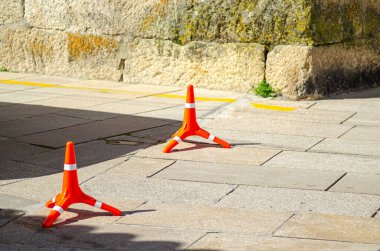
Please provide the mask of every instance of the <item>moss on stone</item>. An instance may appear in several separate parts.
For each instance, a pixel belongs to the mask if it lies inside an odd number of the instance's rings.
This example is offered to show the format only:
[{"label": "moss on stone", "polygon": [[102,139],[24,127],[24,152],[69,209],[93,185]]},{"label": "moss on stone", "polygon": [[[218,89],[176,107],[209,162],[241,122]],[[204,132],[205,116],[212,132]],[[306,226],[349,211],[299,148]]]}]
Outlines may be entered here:
[{"label": "moss on stone", "polygon": [[71,60],[81,58],[86,56],[93,55],[102,51],[111,52],[117,49],[118,45],[117,41],[113,38],[108,38],[100,36],[92,35],[85,35],[77,33],[68,33],[68,47],[69,57]]}]

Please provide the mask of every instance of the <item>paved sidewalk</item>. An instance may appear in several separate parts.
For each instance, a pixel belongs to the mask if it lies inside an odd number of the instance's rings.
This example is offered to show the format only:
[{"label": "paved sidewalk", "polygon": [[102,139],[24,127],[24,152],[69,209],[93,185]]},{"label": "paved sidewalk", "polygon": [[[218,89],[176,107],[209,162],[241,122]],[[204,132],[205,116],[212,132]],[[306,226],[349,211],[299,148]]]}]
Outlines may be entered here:
[{"label": "paved sidewalk", "polygon": [[[30,74],[1,72],[0,80],[0,250],[7,250],[280,250],[380,250],[380,88],[318,101],[303,101],[269,100],[249,95],[195,88],[198,121],[201,126],[233,144],[233,149],[223,149],[202,139],[194,137],[178,145],[173,153],[165,154],[161,152],[167,138],[181,126],[186,88],[165,86],[129,85],[106,81],[73,79]],[[123,217],[114,217],[103,211],[83,205],[75,205],[62,215],[52,229],[42,229],[40,225],[50,210],[44,209],[44,203],[61,190],[65,142],[69,140],[76,142],[79,180],[85,192],[123,210]]]}]

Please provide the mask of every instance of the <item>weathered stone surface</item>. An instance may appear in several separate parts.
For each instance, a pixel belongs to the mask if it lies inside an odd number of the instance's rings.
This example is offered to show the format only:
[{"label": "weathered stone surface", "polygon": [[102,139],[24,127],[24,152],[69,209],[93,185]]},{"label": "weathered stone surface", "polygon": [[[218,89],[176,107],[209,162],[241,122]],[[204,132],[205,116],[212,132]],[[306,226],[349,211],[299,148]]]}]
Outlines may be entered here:
[{"label": "weathered stone surface", "polygon": [[380,146],[379,141],[371,140],[360,140],[338,139],[326,139],[311,149],[310,151],[315,152],[339,153],[346,154],[360,155],[375,156],[380,156]]},{"label": "weathered stone surface", "polygon": [[78,77],[97,78],[102,79],[119,80],[121,76],[121,70],[119,70],[120,58],[116,52],[118,51],[120,38],[116,37],[74,33],[55,30],[22,27],[8,27],[0,29],[0,54],[3,55],[0,59],[0,64],[10,70],[15,71],[56,74],[57,75],[70,75]]},{"label": "weathered stone surface", "polygon": [[352,242],[380,244],[380,220],[371,218],[343,216],[329,215],[312,214],[306,213],[304,214],[296,215],[280,228],[274,235],[276,236],[289,237],[313,239],[333,240],[338,241]]},{"label": "weathered stone surface", "polygon": [[151,203],[149,202],[137,208],[145,212],[144,214],[134,214],[124,217],[117,222],[120,223],[131,224],[135,225],[139,224],[151,226],[178,227],[176,228],[195,229],[213,231],[234,232],[263,234],[269,234],[277,228],[290,217],[293,213],[286,213],[262,211],[258,211],[243,209],[233,209],[229,208],[205,206],[184,204],[173,204]]},{"label": "weathered stone surface", "polygon": [[0,3],[0,14],[1,12],[0,19],[0,25],[4,24],[13,23],[19,21],[23,18],[24,14],[24,1],[22,0],[2,0]]},{"label": "weathered stone surface", "polygon": [[380,201],[380,196],[374,195],[358,194],[316,191],[311,191],[295,189],[273,188],[246,186],[239,186],[237,189],[221,200],[218,204],[219,205],[226,207],[249,208],[259,210],[294,211],[295,212],[316,212],[329,214],[344,215],[361,216],[370,217],[374,212],[378,210]]},{"label": "weathered stone surface", "polygon": [[2,27],[0,30],[0,53],[3,57],[0,57],[0,65],[1,65],[13,71],[28,72],[41,73],[60,74],[62,75],[67,74],[68,61],[67,44],[67,37],[65,33],[60,31],[50,30],[30,29],[26,27],[8,28]]},{"label": "weathered stone surface", "polygon": [[37,28],[50,29],[54,29],[63,30],[69,27],[67,15],[67,3],[66,5],[67,0],[55,0],[51,1],[35,0],[25,0],[25,17],[28,24],[32,26]]},{"label": "weathered stone surface", "polygon": [[376,1],[366,0],[358,2],[329,0],[319,1],[287,1],[283,0],[274,2],[266,0],[262,1],[255,0],[247,1],[223,1],[219,0],[203,1],[195,1],[182,0],[178,1],[157,1],[155,6],[150,9],[150,13],[143,19],[141,27],[142,34],[174,40],[182,44],[192,41],[255,42],[269,45],[278,44],[300,44],[307,45],[338,42],[350,40],[357,38],[370,38],[378,36],[379,19],[378,15],[380,7]]},{"label": "weathered stone surface", "polygon": [[372,157],[352,155],[335,154],[327,153],[300,152],[290,151],[284,151],[279,154],[264,164],[265,166],[280,167],[289,167],[297,169],[307,169],[322,170],[333,171],[331,170],[339,171],[361,173],[380,174],[380,159],[376,157]]},{"label": "weathered stone surface", "polygon": [[226,184],[238,184],[262,186],[283,187],[303,189],[322,190],[326,189],[344,174],[340,172],[313,170],[300,170],[288,168],[277,168],[267,167],[224,164],[220,164],[200,162],[178,161],[153,177],[157,178],[192,181],[211,182]]},{"label": "weathered stone surface", "polygon": [[126,43],[123,48],[120,56],[125,59],[124,81],[130,83],[145,83],[179,85],[190,82],[200,87],[205,87],[213,89],[233,90],[242,92],[246,92],[251,88],[253,84],[259,82],[264,78],[265,64],[265,46],[253,43],[249,44],[229,43],[225,44],[198,42],[192,42],[184,46],[181,46],[173,42],[159,39],[136,39],[132,42]]},{"label": "weathered stone surface", "polygon": [[284,45],[276,46],[268,55],[266,65],[266,80],[273,86],[280,89],[283,95],[292,99],[297,99],[309,97],[317,98],[330,93],[353,89],[376,86],[380,83],[380,55],[378,46],[379,40],[370,40],[361,42],[311,47],[313,46]]},{"label": "weathered stone surface", "polygon": [[161,144],[150,147],[137,153],[135,156],[165,159],[175,159],[193,161],[199,161],[217,163],[219,163],[249,165],[260,165],[280,152],[279,150],[269,149],[235,147],[228,149],[221,148],[219,145],[211,144],[199,144],[195,145],[191,143],[181,142],[170,154],[162,153],[162,149],[167,144]]},{"label": "weathered stone surface", "polygon": [[191,246],[188,250],[216,250],[233,251],[237,250],[274,251],[292,250],[295,251],[308,251],[312,250],[317,251],[323,251],[327,250],[332,251],[338,251],[342,250],[351,251],[361,250],[366,251],[378,251],[378,245],[368,244],[351,243],[317,240],[313,240],[290,238],[269,237],[263,236],[262,237],[250,235],[244,235],[217,233],[210,233]]},{"label": "weathered stone surface", "polygon": [[333,191],[342,192],[357,193],[374,194],[380,195],[380,175],[368,174],[355,174],[349,173],[329,190]]}]

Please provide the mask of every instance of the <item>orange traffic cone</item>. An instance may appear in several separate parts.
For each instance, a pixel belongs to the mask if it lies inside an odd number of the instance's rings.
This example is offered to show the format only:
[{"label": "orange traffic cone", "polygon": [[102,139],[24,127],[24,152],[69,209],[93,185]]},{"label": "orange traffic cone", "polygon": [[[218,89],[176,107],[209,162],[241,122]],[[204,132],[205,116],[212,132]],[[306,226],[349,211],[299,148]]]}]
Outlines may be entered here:
[{"label": "orange traffic cone", "polygon": [[62,192],[57,195],[51,200],[46,203],[46,208],[52,208],[50,213],[45,220],[42,225],[45,228],[51,227],[54,222],[71,204],[78,203],[83,203],[111,212],[115,216],[121,216],[121,211],[115,208],[104,203],[98,201],[84,193],[79,186],[77,173],[77,169],[76,160],[73,142],[67,142],[66,148],[63,183]]},{"label": "orange traffic cone", "polygon": [[230,148],[230,144],[206,131],[199,126],[196,119],[196,114],[194,93],[193,86],[189,85],[187,88],[187,92],[183,124],[181,128],[173,135],[168,143],[163,150],[164,153],[168,153],[179,143],[188,137],[196,135],[204,138],[219,144],[224,148]]}]

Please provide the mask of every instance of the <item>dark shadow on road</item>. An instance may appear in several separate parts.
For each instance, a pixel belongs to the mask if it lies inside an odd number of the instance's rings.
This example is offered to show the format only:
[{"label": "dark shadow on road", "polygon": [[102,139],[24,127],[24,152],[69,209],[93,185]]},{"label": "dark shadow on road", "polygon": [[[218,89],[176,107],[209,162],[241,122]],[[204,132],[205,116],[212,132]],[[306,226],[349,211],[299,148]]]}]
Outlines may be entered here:
[{"label": "dark shadow on road", "polygon": [[[75,144],[78,168],[81,168],[117,158],[145,148],[154,143],[148,141],[144,138],[150,138],[149,130],[160,130],[163,134],[167,131],[172,131],[171,124],[179,122],[175,120],[147,117],[136,115],[128,115],[76,109],[70,109],[35,105],[3,103],[0,107],[0,180],[7,180],[36,177],[62,172],[63,168],[65,145],[67,141],[73,141]],[[128,136],[132,133],[143,131],[138,137],[131,137],[133,142],[129,144],[113,144],[112,139],[109,143],[106,139],[121,135]]]},{"label": "dark shadow on road", "polygon": [[356,90],[348,92],[337,94],[330,95],[325,97],[321,99],[326,100],[333,99],[331,100],[340,99],[364,99],[379,98],[380,96],[380,87],[375,87],[377,88],[373,88],[361,90]]},{"label": "dark shadow on road", "polygon": [[[159,251],[164,250],[168,251],[173,250],[182,250],[203,235],[199,234],[185,233],[183,229],[180,234],[177,229],[165,229],[154,227],[119,224],[88,224],[79,222],[67,225],[61,224],[49,229],[43,229],[40,224],[44,219],[43,217],[30,215],[19,216],[24,213],[16,210],[6,210],[6,212],[0,211],[2,218],[7,217],[10,222],[0,228],[0,249],[5,250],[117,250],[147,251],[152,250]],[[176,238],[177,234],[187,235],[181,238]],[[183,239],[183,241],[170,241],[170,239]]]}]

